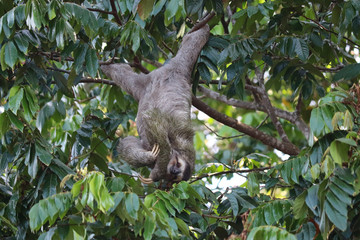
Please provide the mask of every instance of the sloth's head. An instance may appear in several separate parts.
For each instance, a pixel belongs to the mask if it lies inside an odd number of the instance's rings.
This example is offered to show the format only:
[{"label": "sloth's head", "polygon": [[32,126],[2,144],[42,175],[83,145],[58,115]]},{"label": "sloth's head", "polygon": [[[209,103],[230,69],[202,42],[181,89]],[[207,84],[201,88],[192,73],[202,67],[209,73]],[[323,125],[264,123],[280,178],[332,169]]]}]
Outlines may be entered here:
[{"label": "sloth's head", "polygon": [[191,169],[190,165],[185,156],[183,156],[177,152],[173,151],[171,158],[167,166],[167,180],[174,182],[179,182],[183,180],[186,181],[191,178]]}]

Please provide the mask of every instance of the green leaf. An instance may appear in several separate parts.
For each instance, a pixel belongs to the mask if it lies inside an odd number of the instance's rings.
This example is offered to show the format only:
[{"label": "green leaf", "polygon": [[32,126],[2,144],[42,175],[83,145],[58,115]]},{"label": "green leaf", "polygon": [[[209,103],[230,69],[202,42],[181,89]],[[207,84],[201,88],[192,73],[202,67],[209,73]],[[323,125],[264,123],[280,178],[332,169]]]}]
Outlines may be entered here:
[{"label": "green leaf", "polygon": [[95,197],[95,198],[98,202],[102,201],[99,199],[101,198],[100,193],[102,185],[103,187],[104,181],[104,175],[101,173],[96,172],[89,178],[91,179],[89,183],[90,191]]},{"label": "green leaf", "polygon": [[156,228],[156,224],[154,220],[154,214],[155,213],[150,213],[153,214],[152,216],[145,216],[144,231],[143,235],[145,240],[149,239],[153,239],[152,238]]},{"label": "green leaf", "polygon": [[248,174],[248,181],[247,185],[250,197],[253,197],[259,194],[260,189],[259,182],[257,178],[255,172],[254,174],[253,172]]},{"label": "green leaf", "polygon": [[339,164],[340,165],[342,165],[343,162],[347,162],[349,157],[348,155],[349,145],[335,140],[330,145],[330,153],[335,162]]},{"label": "green leaf", "polygon": [[96,51],[93,49],[88,49],[85,59],[86,63],[86,69],[90,76],[94,78],[95,77],[99,66],[98,61],[97,54],[96,56]]},{"label": "green leaf", "polygon": [[307,214],[307,208],[305,202],[306,197],[307,195],[307,191],[305,191],[299,195],[295,200],[293,204],[293,210],[295,219],[299,219],[304,218]]},{"label": "green leaf", "polygon": [[8,117],[6,112],[0,114],[0,138],[2,138],[6,132],[10,129],[10,121]]},{"label": "green leaf", "polygon": [[23,110],[23,115],[25,119],[29,124],[32,119],[32,114],[30,110],[29,104],[26,98],[24,98],[22,102]]},{"label": "green leaf", "polygon": [[248,17],[250,18],[258,12],[258,7],[252,6],[248,6],[247,11]]},{"label": "green leaf", "polygon": [[104,158],[100,156],[101,155],[95,153],[91,153],[90,156],[89,161],[97,166],[99,169],[107,174],[109,173],[109,171],[107,163]]},{"label": "green leaf", "polygon": [[125,202],[126,209],[128,213],[135,212],[137,212],[139,209],[139,199],[137,194],[133,193],[128,193],[126,197]]},{"label": "green leaf", "polygon": [[39,230],[41,226],[41,219],[38,213],[39,211],[39,204],[35,204],[30,210],[29,214],[30,224],[30,228],[34,231]]},{"label": "green leaf", "polygon": [[73,98],[75,97],[72,89],[67,87],[67,79],[59,72],[54,71],[53,73],[54,79],[57,85],[62,92],[67,96],[71,98]]},{"label": "green leaf", "polygon": [[8,27],[11,28],[13,27],[15,20],[15,11],[14,13],[15,8],[11,9],[7,14],[7,19]]},{"label": "green leaf", "polygon": [[198,70],[202,79],[208,82],[211,80],[211,75],[209,70],[206,65],[207,64],[205,64],[201,62],[197,65],[197,70]]},{"label": "green leaf", "polygon": [[164,16],[165,16],[165,25],[168,26],[171,22],[170,20],[173,18],[178,10],[179,6],[179,2],[176,0],[170,0],[167,5],[166,8]]},{"label": "green leaf", "polygon": [[155,1],[156,0],[141,0],[139,4],[138,5],[137,12],[142,20],[146,20],[150,15],[153,10],[154,5]]},{"label": "green leaf", "polygon": [[49,166],[53,157],[48,151],[38,144],[36,142],[36,154],[39,158],[41,162],[42,162],[47,166]]},{"label": "green leaf", "polygon": [[18,86],[15,86],[11,88],[9,94],[9,109],[15,114],[17,114],[17,112],[20,106],[21,101],[23,100],[24,90]]},{"label": "green leaf", "polygon": [[309,55],[309,49],[307,44],[304,39],[295,38],[292,40],[295,40],[295,51],[300,59],[303,61],[306,61]]},{"label": "green leaf", "polygon": [[[7,44],[4,44],[1,49],[0,52],[0,58],[1,70],[4,71],[7,69],[7,64],[5,62],[5,48]],[[1,18],[0,20],[1,22]]]},{"label": "green leaf", "polygon": [[9,41],[5,46],[5,62],[9,67],[13,68],[15,64],[17,61],[18,57],[18,53],[17,49],[15,45],[12,41]]},{"label": "green leaf", "polygon": [[73,56],[74,54],[74,62],[76,73],[79,74],[82,70],[88,48],[88,45],[84,44],[80,44],[74,51]]},{"label": "green leaf", "polygon": [[355,78],[360,75],[360,63],[355,63],[357,64],[352,64],[345,66],[345,67],[335,74],[332,81],[335,82],[342,80],[347,81],[345,80],[349,80]]},{"label": "green leaf", "polygon": [[261,226],[252,229],[247,238],[247,240],[251,240],[270,239],[280,239],[293,240],[297,240],[296,236],[292,234],[281,228],[276,227],[272,226]]},{"label": "green leaf", "polygon": [[321,168],[319,164],[316,164],[312,166],[310,172],[311,170],[311,174],[312,178],[314,181],[318,179],[320,175],[321,171]]},{"label": "green leaf", "polygon": [[13,125],[14,124],[22,133],[23,131],[24,125],[13,112],[9,111],[5,112],[7,113],[7,115]]},{"label": "green leaf", "polygon": [[311,112],[310,123],[310,127],[314,134],[314,135],[319,136],[322,132],[325,125],[325,123],[322,117],[322,114],[320,109],[318,108],[314,108]]},{"label": "green leaf", "polygon": [[204,3],[203,4],[203,0],[185,0],[185,8],[186,12],[188,15],[192,15],[198,13],[201,8],[202,7]]},{"label": "green leaf", "polygon": [[342,231],[345,231],[347,227],[347,216],[345,216],[331,205],[328,201],[325,201],[324,209],[326,213],[326,214],[331,222],[335,224],[334,225]]},{"label": "green leaf", "polygon": [[335,176],[330,180],[332,180],[335,185],[336,185],[345,192],[350,195],[353,196],[355,193],[354,187],[346,182],[340,179],[339,177]]},{"label": "green leaf", "polygon": [[237,199],[233,193],[229,194],[226,194],[226,196],[228,199],[231,205],[232,213],[233,211],[233,216],[236,217],[239,212],[239,204],[237,200]]},{"label": "green leaf", "polygon": [[318,202],[318,193],[319,185],[312,185],[307,191],[307,195],[305,200],[306,204],[313,213],[317,216],[319,215],[318,213],[319,209]]},{"label": "green leaf", "polygon": [[331,205],[341,213],[346,216],[347,214],[347,205],[343,202],[337,197],[335,196],[333,192],[329,191],[327,191],[326,196],[326,201],[330,201],[328,202],[332,204]]},{"label": "green leaf", "polygon": [[54,0],[48,5],[48,14],[49,20],[51,20],[55,18],[56,16],[56,11],[55,7],[56,1]]},{"label": "green leaf", "polygon": [[332,119],[334,115],[334,112],[332,107],[330,106],[332,105],[325,105],[319,108],[320,112],[321,110],[322,116],[326,125],[330,130],[331,131],[333,131]]},{"label": "green leaf", "polygon": [[39,108],[38,101],[37,103],[37,98],[34,93],[34,92],[29,86],[25,86],[24,89],[25,98],[26,98],[29,105],[30,113],[31,111],[32,116],[35,116]]},{"label": "green leaf", "polygon": [[351,199],[346,192],[341,189],[334,184],[331,184],[329,187],[329,188],[334,194],[336,196],[343,202],[348,205],[351,205],[352,200]]},{"label": "green leaf", "polygon": [[190,237],[189,231],[189,227],[188,226],[184,221],[179,218],[175,218],[177,217],[174,218],[176,223],[178,227],[182,233],[183,234],[186,236]]}]

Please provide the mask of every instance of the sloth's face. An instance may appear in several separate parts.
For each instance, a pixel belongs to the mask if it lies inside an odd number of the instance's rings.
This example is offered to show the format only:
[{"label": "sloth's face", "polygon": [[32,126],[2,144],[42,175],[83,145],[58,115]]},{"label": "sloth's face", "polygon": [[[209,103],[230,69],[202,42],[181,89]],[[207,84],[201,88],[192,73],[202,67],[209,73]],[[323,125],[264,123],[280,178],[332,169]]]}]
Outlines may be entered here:
[{"label": "sloth's face", "polygon": [[176,155],[172,157],[172,158],[168,164],[167,169],[167,179],[170,181],[175,182],[179,182],[183,180],[185,181],[189,179],[191,177],[190,170],[190,166],[188,162],[182,158],[177,153]]}]

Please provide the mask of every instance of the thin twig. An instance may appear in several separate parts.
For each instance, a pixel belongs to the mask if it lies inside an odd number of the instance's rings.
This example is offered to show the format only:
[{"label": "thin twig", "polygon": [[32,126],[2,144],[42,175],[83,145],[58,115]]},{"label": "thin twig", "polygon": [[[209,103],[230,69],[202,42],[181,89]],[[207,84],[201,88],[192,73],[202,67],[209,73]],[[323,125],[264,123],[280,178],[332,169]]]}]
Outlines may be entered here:
[{"label": "thin twig", "polygon": [[234,217],[230,215],[226,216],[219,216],[206,214],[202,214],[202,217],[205,217],[219,219],[227,219],[232,218]]},{"label": "thin twig", "polygon": [[87,8],[89,11],[98,12],[106,14],[112,14],[112,12],[99,9],[89,8]]},{"label": "thin twig", "polygon": [[246,173],[255,172],[259,172],[271,169],[274,167],[263,167],[263,168],[245,169],[240,169],[230,170],[219,172],[211,173],[207,173],[196,177],[192,180],[189,182],[192,183],[202,179],[203,178],[211,177],[220,175],[236,173]]},{"label": "thin twig", "polygon": [[[310,21],[314,23],[320,27],[322,29],[337,36],[338,36],[338,32],[337,34],[335,31],[328,29],[317,21],[308,17],[307,17],[303,15],[301,15],[301,16]],[[343,36],[344,40],[345,39],[354,45],[358,47],[360,47],[360,45],[359,45],[347,37]]]}]

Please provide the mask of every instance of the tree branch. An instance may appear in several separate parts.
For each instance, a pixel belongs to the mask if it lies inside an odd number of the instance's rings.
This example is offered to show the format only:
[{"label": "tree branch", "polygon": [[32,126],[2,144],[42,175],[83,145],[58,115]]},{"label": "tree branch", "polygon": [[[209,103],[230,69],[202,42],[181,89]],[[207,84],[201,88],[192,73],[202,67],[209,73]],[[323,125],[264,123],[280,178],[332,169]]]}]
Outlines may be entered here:
[{"label": "tree branch", "polygon": [[196,31],[203,27],[205,25],[215,16],[215,12],[211,11],[213,12],[210,13],[199,22],[195,25],[193,27],[188,33],[188,34]]},{"label": "tree branch", "polygon": [[98,12],[106,14],[114,14],[111,12],[99,9],[89,8],[87,8],[89,11]]},{"label": "tree branch", "polygon": [[122,24],[121,20],[117,12],[114,0],[110,0],[110,2],[112,10],[112,14],[114,17],[117,23],[121,26]]},{"label": "tree branch", "polygon": [[189,182],[192,183],[202,179],[203,178],[211,177],[221,175],[235,173],[246,173],[255,172],[259,172],[271,169],[274,167],[263,167],[263,168],[245,169],[238,169],[230,170],[219,172],[211,173],[207,173],[196,177],[192,180]]},{"label": "tree branch", "polygon": [[275,113],[274,108],[272,105],[268,95],[265,88],[264,78],[264,74],[266,69],[265,65],[264,68],[261,74],[259,72],[259,83],[262,94],[260,96],[260,100],[262,104],[262,106],[267,110],[265,111],[269,114],[270,118],[274,125],[282,140],[283,141],[289,143],[291,143],[290,142],[282,126]]},{"label": "tree branch", "polygon": [[[314,23],[319,26],[319,27],[327,32],[331,33],[337,36],[339,35],[339,34],[329,29],[328,29],[317,21],[308,17],[304,16],[306,15],[301,15],[301,16],[310,21]],[[344,36],[342,37],[351,43],[355,46],[360,47],[360,45],[351,40],[350,38]]]},{"label": "tree branch", "polygon": [[[266,109],[261,105],[255,102],[249,102],[237,100],[238,99],[229,98],[217,92],[211,90],[202,86],[199,86],[198,88],[200,92],[201,92],[207,97],[224,103],[228,105],[236,107],[250,110],[266,112]],[[304,126],[300,125],[301,124],[297,123],[298,120],[298,116],[294,113],[296,112],[289,112],[281,109],[275,108],[274,107],[274,111],[276,116],[284,119],[294,124],[303,132],[304,128]],[[304,122],[303,124],[308,128],[306,124]]]},{"label": "tree branch", "polygon": [[299,153],[299,149],[296,146],[289,142],[282,142],[277,139],[254,128],[245,124],[241,123],[234,119],[229,117],[222,113],[218,112],[207,105],[193,96],[192,101],[193,106],[194,106],[201,111],[205,113],[209,116],[222,123],[228,126],[246,134],[262,142],[266,145],[270,146],[283,152],[290,155],[296,155]]}]

